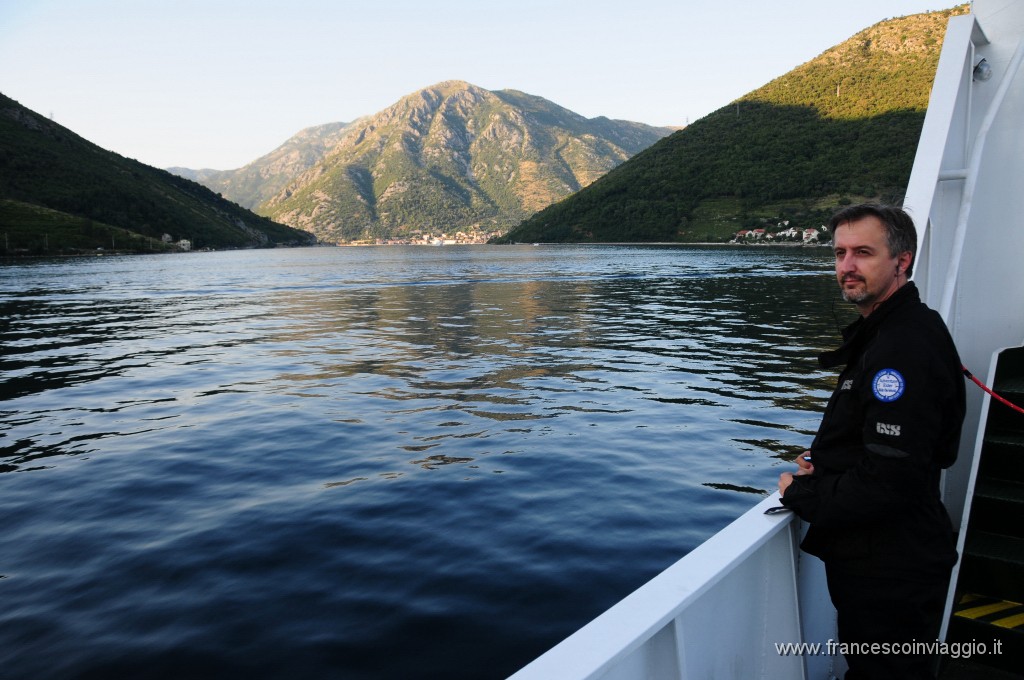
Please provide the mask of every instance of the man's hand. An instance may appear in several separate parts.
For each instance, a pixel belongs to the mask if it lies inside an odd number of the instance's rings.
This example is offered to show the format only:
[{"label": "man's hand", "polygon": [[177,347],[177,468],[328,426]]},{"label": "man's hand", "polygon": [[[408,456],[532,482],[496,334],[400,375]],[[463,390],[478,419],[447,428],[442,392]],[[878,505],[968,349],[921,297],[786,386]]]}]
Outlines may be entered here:
[{"label": "man's hand", "polygon": [[797,457],[796,462],[799,468],[797,475],[810,474],[813,472],[814,468],[811,459],[811,455],[810,451],[805,451]]},{"label": "man's hand", "polygon": [[784,496],[787,488],[789,487],[793,480],[794,474],[787,472],[780,474],[778,485],[780,496]]},{"label": "man's hand", "polygon": [[[808,475],[813,473],[814,469],[812,462],[810,460],[810,451],[805,451],[797,457],[796,461],[798,466],[798,470],[794,476]],[[794,477],[793,473],[786,472],[780,474],[778,485],[780,496],[784,496],[787,489],[792,483]]]}]

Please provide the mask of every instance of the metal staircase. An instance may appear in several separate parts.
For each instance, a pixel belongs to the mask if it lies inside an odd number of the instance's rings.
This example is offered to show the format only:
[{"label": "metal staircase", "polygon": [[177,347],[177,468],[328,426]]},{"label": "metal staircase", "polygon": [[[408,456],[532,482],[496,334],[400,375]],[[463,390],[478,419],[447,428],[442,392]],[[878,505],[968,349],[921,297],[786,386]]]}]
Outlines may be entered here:
[{"label": "metal staircase", "polygon": [[[992,667],[1015,673],[1024,672],[1024,415],[995,400],[991,400],[981,448],[955,597],[956,603],[947,634],[947,643],[978,643],[970,661],[977,668]],[[994,391],[1016,404],[1024,404],[1024,347],[1002,351],[999,356],[995,374]]]}]

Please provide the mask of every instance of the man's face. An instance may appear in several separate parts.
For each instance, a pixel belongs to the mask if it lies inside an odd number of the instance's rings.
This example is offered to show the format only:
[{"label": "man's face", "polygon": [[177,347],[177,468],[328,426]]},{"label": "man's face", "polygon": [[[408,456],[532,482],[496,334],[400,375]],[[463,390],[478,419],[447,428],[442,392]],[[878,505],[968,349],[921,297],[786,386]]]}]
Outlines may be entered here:
[{"label": "man's face", "polygon": [[894,293],[905,280],[905,271],[910,262],[911,256],[909,252],[894,256],[890,254],[884,226],[878,218],[870,215],[855,221],[842,223],[835,229],[834,240],[835,265],[837,278],[844,299],[855,304],[862,315],[866,316],[880,303]]}]

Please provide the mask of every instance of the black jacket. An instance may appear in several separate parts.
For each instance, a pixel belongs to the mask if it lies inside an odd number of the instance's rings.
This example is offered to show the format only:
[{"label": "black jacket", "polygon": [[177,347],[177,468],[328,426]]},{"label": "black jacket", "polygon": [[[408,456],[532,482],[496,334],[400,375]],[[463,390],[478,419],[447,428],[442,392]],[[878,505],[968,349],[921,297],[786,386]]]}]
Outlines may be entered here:
[{"label": "black jacket", "polygon": [[939,489],[941,469],[952,465],[956,458],[965,407],[964,382],[960,360],[950,335],[938,314],[922,304],[916,285],[907,283],[865,318],[861,318],[843,331],[843,346],[818,358],[824,368],[845,364],[810,450],[815,473],[796,477],[781,501],[811,525],[800,547],[838,569],[864,575],[919,577],[945,574],[957,558],[950,520],[941,502]]}]

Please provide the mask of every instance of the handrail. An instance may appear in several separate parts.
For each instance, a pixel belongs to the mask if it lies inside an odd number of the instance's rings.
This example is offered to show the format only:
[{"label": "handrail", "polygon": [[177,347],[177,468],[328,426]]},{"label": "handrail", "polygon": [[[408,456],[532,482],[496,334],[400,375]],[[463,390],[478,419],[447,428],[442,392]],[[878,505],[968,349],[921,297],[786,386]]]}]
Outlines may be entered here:
[{"label": "handrail", "polygon": [[966,240],[967,225],[970,215],[980,166],[987,137],[1013,80],[1017,74],[1024,59],[1024,40],[1018,45],[997,90],[976,136],[967,168],[953,244],[940,306],[938,310],[943,319],[948,319],[951,312],[963,251]]},{"label": "handrail", "polygon": [[[961,159],[950,162],[953,151],[970,128],[970,99],[965,97],[965,90],[970,88],[975,45],[989,44],[974,15],[951,16],[948,24],[923,127],[905,197],[904,205],[914,217],[918,235],[918,251],[914,269],[914,277],[922,293],[922,297],[936,308],[939,291],[937,266],[929,263],[933,248],[933,233],[936,226],[943,232],[946,225],[935,225],[933,213],[939,184],[944,180],[966,178],[966,151]],[[956,170],[947,169],[954,162]],[[966,110],[961,109],[966,100]],[[932,281],[936,282],[932,293]]]},{"label": "handrail", "polygon": [[791,512],[766,515],[765,510],[780,503],[774,493],[634,592],[511,677],[510,680],[610,680],[622,678],[667,679],[715,677],[804,677],[804,658],[782,654],[772,645],[801,642],[799,602],[796,582],[797,524]]}]

